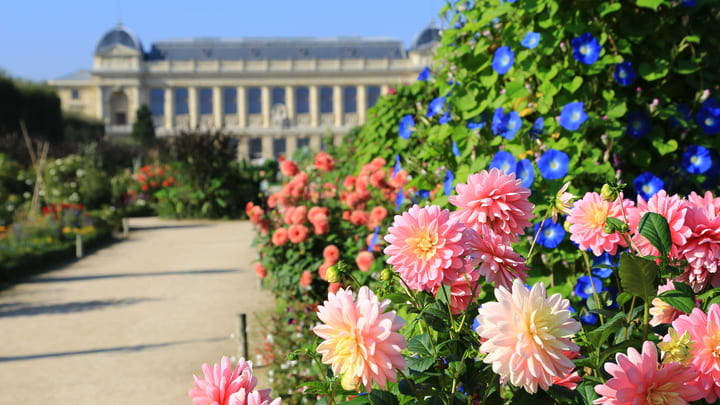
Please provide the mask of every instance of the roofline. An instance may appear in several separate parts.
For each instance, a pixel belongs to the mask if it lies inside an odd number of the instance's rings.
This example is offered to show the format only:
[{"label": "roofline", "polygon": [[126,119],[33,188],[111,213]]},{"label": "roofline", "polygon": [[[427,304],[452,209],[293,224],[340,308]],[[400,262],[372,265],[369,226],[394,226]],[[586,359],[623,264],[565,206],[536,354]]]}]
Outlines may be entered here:
[{"label": "roofline", "polygon": [[244,37],[234,38],[212,37],[176,38],[155,41],[150,45],[167,44],[192,44],[203,43],[214,44],[261,43],[311,43],[315,42],[322,43],[343,43],[347,42],[360,43],[384,43],[403,44],[402,40],[386,37],[348,36],[341,36],[339,37]]}]

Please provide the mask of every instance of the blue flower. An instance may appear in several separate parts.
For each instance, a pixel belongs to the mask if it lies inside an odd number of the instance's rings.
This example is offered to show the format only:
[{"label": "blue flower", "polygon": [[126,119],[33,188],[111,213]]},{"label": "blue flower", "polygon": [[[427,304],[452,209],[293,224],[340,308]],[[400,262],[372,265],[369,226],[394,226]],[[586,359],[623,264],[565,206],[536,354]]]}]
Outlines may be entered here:
[{"label": "blue flower", "polygon": [[514,173],[516,168],[516,160],[514,156],[509,152],[505,151],[498,151],[494,156],[489,166],[489,169],[496,168],[502,171],[507,174]]},{"label": "blue flower", "polygon": [[426,117],[431,118],[437,115],[443,114],[445,106],[445,97],[438,97],[433,99],[428,106]]},{"label": "blue flower", "polygon": [[645,112],[636,111],[630,112],[627,116],[627,123],[626,134],[634,138],[641,138],[647,135],[651,130],[651,126],[650,121],[648,116]]},{"label": "blue flower", "polygon": [[522,126],[522,120],[517,112],[513,111],[505,114],[503,108],[497,108],[493,116],[491,127],[492,132],[496,135],[499,135],[510,140],[514,139],[515,134],[519,131]]},{"label": "blue flower", "polygon": [[660,178],[649,172],[645,172],[634,179],[633,184],[637,194],[641,196],[646,202],[656,193],[664,188],[664,182]]},{"label": "blue flower", "polygon": [[420,73],[417,78],[418,81],[426,81],[430,79],[431,77],[431,73],[429,67],[426,66]]},{"label": "blue flower", "polygon": [[542,117],[538,117],[533,123],[533,125],[530,131],[530,134],[535,137],[538,137],[542,135],[544,127],[544,118]]},{"label": "blue flower", "polygon": [[368,247],[367,251],[372,252],[373,252],[374,248],[377,243],[379,234],[380,228],[381,227],[377,226],[374,231],[372,235],[370,243]]},{"label": "blue flower", "polygon": [[461,154],[458,146],[456,142],[454,140],[452,143],[452,151],[453,155],[458,156],[462,155]]},{"label": "blue flower", "polygon": [[468,129],[472,130],[479,129],[483,128],[486,124],[483,122],[471,120],[466,125]]},{"label": "blue flower", "polygon": [[702,104],[700,109],[697,114],[696,119],[697,122],[700,127],[706,134],[713,135],[720,133],[720,106],[715,98],[710,97]]},{"label": "blue flower", "polygon": [[558,121],[561,126],[567,130],[574,131],[576,130],[587,120],[588,116],[584,111],[584,102],[572,102],[562,106],[560,117]]},{"label": "blue flower", "polygon": [[537,243],[548,248],[556,248],[563,240],[566,233],[562,224],[553,222],[551,219],[547,219],[542,222],[542,229],[540,221],[534,225],[534,235],[537,235]]},{"label": "blue flower", "polygon": [[478,331],[476,330],[480,327],[479,316],[476,316],[473,320],[472,326],[472,330],[476,332]]},{"label": "blue flower", "polygon": [[597,61],[602,50],[602,47],[594,36],[589,33],[585,33],[571,40],[571,44],[573,48],[573,55],[576,60],[584,64],[590,65]]},{"label": "blue flower", "polygon": [[451,112],[447,111],[438,119],[438,123],[441,124],[445,124],[449,122],[450,122],[451,118],[450,113]]},{"label": "blue flower", "polygon": [[400,211],[402,207],[404,200],[404,196],[403,191],[401,188],[397,193],[395,201],[396,207],[396,211]]},{"label": "blue flower", "polygon": [[636,78],[636,74],[631,62],[627,61],[616,65],[613,76],[615,81],[622,86],[627,86],[633,83]]},{"label": "blue flower", "polygon": [[443,184],[444,189],[444,193],[448,196],[452,194],[453,186],[453,182],[455,178],[454,174],[449,168],[446,172]]},{"label": "blue flower", "polygon": [[390,176],[394,178],[397,174],[398,172],[402,170],[401,159],[399,155],[400,154],[396,154],[395,160],[395,164],[393,169],[392,176]]},{"label": "blue flower", "polygon": [[533,49],[538,46],[541,36],[539,33],[533,32],[528,32],[525,36],[521,42],[521,45],[527,48],[532,49]]},{"label": "blue flower", "polygon": [[697,0],[683,0],[681,4],[682,4],[683,7],[693,7],[697,5]]},{"label": "blue flower", "polygon": [[595,277],[590,278],[589,276],[585,275],[578,278],[577,283],[573,288],[574,294],[583,299],[586,299],[594,293],[594,292],[599,293],[603,291],[603,287],[602,282],[599,278]]},{"label": "blue flower", "polygon": [[401,138],[405,139],[409,139],[415,128],[415,124],[414,119],[412,115],[406,115],[401,118],[399,125],[398,133]]},{"label": "blue flower", "polygon": [[553,149],[548,149],[539,159],[537,163],[540,172],[543,177],[550,180],[561,179],[568,173],[569,157],[565,152]]},{"label": "blue flower", "polygon": [[589,312],[585,315],[581,315],[580,319],[583,324],[590,325],[595,325],[597,324],[599,319],[597,314],[590,312]]},{"label": "blue flower", "polygon": [[695,174],[701,174],[707,172],[713,164],[710,152],[708,149],[702,146],[692,145],[687,148],[682,157],[682,166],[688,173]]},{"label": "blue flower", "polygon": [[417,196],[422,199],[428,199],[430,196],[430,191],[425,189],[422,189],[418,191]]},{"label": "blue flower", "polygon": [[492,63],[492,68],[499,74],[503,74],[507,73],[512,66],[514,62],[514,54],[512,50],[507,46],[502,46],[495,51]]},{"label": "blue flower", "polygon": [[683,127],[687,126],[686,122],[690,121],[692,117],[691,111],[688,105],[683,103],[681,103],[676,106],[676,110],[679,116],[683,121],[680,121],[677,116],[671,117],[669,121],[672,127],[683,126]]},{"label": "blue flower", "polygon": [[599,265],[609,266],[615,268],[617,267],[617,258],[614,256],[606,252],[605,251],[602,255],[593,257],[593,262],[592,273],[597,276],[603,278],[607,278],[612,275],[613,269],[605,267],[599,267]]},{"label": "blue flower", "polygon": [[535,176],[535,172],[531,161],[527,159],[523,159],[517,162],[515,173],[518,178],[522,180],[521,183],[522,187],[530,188],[534,181]]}]

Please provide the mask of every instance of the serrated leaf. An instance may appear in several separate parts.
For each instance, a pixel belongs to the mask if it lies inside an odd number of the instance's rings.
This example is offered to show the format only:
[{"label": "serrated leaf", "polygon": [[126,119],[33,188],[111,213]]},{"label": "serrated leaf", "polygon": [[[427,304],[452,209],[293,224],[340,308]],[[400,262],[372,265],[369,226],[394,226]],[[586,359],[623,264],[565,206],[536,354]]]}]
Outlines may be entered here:
[{"label": "serrated leaf", "polygon": [[618,273],[620,279],[620,283],[623,290],[628,293],[641,298],[647,302],[651,298],[655,296],[657,290],[656,281],[658,268],[654,261],[649,260],[626,253],[621,255]]},{"label": "serrated leaf", "polygon": [[576,389],[578,393],[582,398],[585,405],[592,405],[594,400],[598,398],[598,394],[594,390],[594,384],[589,382],[584,382],[578,385]]},{"label": "serrated leaf", "polygon": [[406,361],[409,369],[416,371],[422,372],[430,368],[435,361],[435,359],[430,357],[406,357]]},{"label": "serrated leaf", "polygon": [[660,299],[673,307],[687,314],[691,312],[694,307],[695,309],[695,303],[694,299],[692,295],[688,296],[682,291],[674,290],[670,290],[662,293],[659,296]]},{"label": "serrated leaf", "polygon": [[420,356],[429,357],[433,357],[433,352],[431,344],[429,335],[426,333],[419,335],[415,336],[410,339],[407,347],[409,351],[416,353]]},{"label": "serrated leaf", "polygon": [[617,295],[616,302],[617,300],[618,305],[622,306],[632,298],[632,295],[625,292],[621,292],[621,293]]},{"label": "serrated leaf", "polygon": [[389,392],[380,390],[375,390],[375,389],[370,392],[369,397],[371,405],[399,405],[397,397],[393,394]]},{"label": "serrated leaf", "polygon": [[660,252],[661,256],[666,257],[670,250],[671,246],[671,238],[668,224],[666,219],[662,215],[652,212],[646,212],[643,216],[638,226],[639,233],[647,239]]},{"label": "serrated leaf", "polygon": [[587,333],[588,340],[596,346],[599,346],[603,344],[611,334],[615,333],[622,325],[623,321],[627,315],[621,312],[614,315],[611,319],[607,320],[604,324],[598,327],[592,331]]}]

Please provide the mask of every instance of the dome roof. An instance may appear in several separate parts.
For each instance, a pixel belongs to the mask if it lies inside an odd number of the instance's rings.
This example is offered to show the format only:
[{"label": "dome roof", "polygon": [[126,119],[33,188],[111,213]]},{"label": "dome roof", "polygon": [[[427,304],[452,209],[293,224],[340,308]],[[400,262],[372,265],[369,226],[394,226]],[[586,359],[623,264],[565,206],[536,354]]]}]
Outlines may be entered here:
[{"label": "dome roof", "polygon": [[116,44],[120,44],[138,51],[142,53],[143,51],[142,45],[138,37],[134,35],[131,31],[120,23],[118,24],[103,35],[97,43],[95,50],[96,55],[97,54],[109,49]]},{"label": "dome roof", "polygon": [[434,26],[435,25],[430,25],[424,29],[418,34],[413,42],[412,49],[419,49],[427,47],[436,42],[440,41],[440,29]]}]

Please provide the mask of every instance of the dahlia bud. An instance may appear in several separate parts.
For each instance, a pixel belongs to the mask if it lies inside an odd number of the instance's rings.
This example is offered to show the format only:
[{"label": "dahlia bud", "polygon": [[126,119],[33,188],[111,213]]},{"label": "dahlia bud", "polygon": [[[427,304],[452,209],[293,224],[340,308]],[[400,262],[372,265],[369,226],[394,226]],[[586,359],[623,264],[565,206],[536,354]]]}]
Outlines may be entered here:
[{"label": "dahlia bud", "polygon": [[326,273],[326,278],[329,283],[336,283],[340,281],[340,274],[336,266],[331,266],[327,268]]},{"label": "dahlia bud", "polygon": [[571,232],[570,229],[572,225],[569,221],[565,220],[563,224],[563,227],[567,233]]},{"label": "dahlia bud", "polygon": [[392,279],[393,274],[392,270],[386,268],[384,269],[383,269],[380,275],[380,279],[384,281],[388,281]]},{"label": "dahlia bud", "polygon": [[601,191],[601,196],[605,201],[612,202],[616,200],[618,196],[618,192],[613,187],[606,183],[602,186]]},{"label": "dahlia bud", "polygon": [[361,383],[361,378],[358,376],[348,372],[342,376],[341,381],[342,388],[348,391],[358,391],[360,387]]}]

